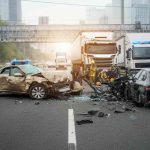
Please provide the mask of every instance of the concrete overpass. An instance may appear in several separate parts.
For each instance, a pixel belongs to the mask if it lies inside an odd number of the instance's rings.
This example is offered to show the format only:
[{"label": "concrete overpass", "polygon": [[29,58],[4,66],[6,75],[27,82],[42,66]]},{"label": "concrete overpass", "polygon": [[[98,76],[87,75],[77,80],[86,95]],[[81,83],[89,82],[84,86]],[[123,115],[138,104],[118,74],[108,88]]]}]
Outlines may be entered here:
[{"label": "concrete overpass", "polygon": [[[36,43],[45,43],[64,42],[72,42],[83,32],[128,32],[135,32],[135,25],[133,24],[117,25],[109,24],[103,25],[93,24],[84,24],[82,25],[50,25],[46,26],[26,25],[12,25],[0,26],[0,42],[18,42],[23,43],[21,42]],[[143,32],[150,31],[150,25],[141,25],[141,29]]]}]

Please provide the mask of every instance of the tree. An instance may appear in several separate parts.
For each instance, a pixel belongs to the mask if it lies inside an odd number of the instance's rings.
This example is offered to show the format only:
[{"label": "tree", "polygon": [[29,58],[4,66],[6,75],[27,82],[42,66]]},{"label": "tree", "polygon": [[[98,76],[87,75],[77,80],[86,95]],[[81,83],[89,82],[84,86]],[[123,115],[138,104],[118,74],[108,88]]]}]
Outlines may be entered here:
[{"label": "tree", "polygon": [[[48,61],[50,58],[50,56],[40,51],[42,50],[38,49],[34,49],[33,47],[31,47],[29,43],[2,43],[1,41],[0,46],[0,63],[5,63],[11,61],[11,60],[16,58],[17,59],[28,59],[40,61],[43,60]],[[0,26],[7,25],[5,22],[0,21]]]}]

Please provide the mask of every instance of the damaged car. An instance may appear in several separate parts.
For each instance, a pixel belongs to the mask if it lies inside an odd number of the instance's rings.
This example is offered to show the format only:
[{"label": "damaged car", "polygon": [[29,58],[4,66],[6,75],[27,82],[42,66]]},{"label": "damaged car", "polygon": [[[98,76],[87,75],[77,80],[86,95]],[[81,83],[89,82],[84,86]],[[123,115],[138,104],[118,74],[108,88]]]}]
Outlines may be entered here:
[{"label": "damaged car", "polygon": [[36,67],[32,65],[13,65],[2,68],[0,71],[0,92],[22,93],[28,94],[32,99],[42,99],[46,98],[50,95],[56,94],[58,92],[58,88],[63,88],[61,87],[69,86],[69,82],[67,78],[57,77],[54,74],[53,76],[47,72],[45,72]]},{"label": "damaged car", "polygon": [[150,69],[148,68],[146,69],[142,69],[135,75],[134,79],[130,84],[131,95],[131,99],[136,102],[143,105],[150,104]]}]

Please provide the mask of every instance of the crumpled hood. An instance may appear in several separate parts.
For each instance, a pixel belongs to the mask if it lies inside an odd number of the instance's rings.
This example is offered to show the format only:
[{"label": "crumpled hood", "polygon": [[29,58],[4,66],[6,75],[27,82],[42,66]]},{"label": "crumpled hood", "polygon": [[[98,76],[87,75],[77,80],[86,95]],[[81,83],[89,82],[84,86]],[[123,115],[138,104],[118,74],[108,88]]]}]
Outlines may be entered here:
[{"label": "crumpled hood", "polygon": [[59,75],[55,74],[52,70],[51,72],[49,71],[44,71],[40,73],[45,77],[45,78],[51,82],[55,83],[62,82],[66,80],[67,76]]}]

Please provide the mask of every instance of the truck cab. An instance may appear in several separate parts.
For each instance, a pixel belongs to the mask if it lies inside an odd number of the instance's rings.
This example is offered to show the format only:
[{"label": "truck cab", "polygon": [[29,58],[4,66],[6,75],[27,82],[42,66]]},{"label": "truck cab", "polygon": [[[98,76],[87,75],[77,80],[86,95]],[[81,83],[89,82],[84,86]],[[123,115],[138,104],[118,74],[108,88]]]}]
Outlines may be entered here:
[{"label": "truck cab", "polygon": [[139,70],[143,68],[150,68],[150,60],[149,62],[150,58],[150,41],[133,41],[131,44],[131,45],[126,52],[127,63],[127,67],[132,70],[134,69],[135,70]]},{"label": "truck cab", "polygon": [[115,64],[119,67],[123,67],[128,69],[128,70],[132,72],[136,72],[141,69],[144,68],[149,68],[150,66],[150,34],[148,33],[125,33],[127,34],[121,37],[116,41],[117,45],[117,53],[114,59],[114,64]]}]

